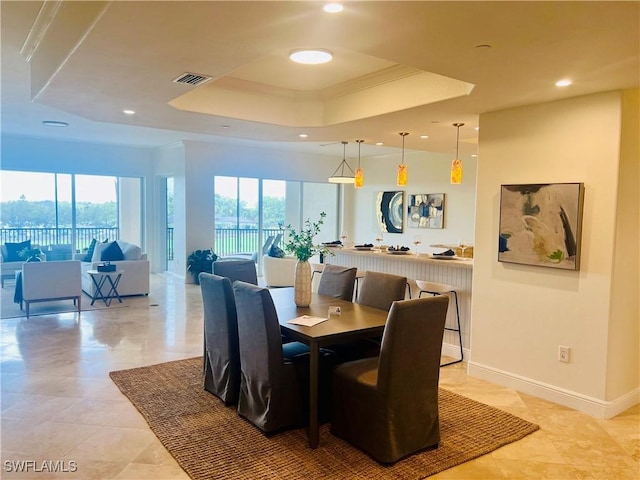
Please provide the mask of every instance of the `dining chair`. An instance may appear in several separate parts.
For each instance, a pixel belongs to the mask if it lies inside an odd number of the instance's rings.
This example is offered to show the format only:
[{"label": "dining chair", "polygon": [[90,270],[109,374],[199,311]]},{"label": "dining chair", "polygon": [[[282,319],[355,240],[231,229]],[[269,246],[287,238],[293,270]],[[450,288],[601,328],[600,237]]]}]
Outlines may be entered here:
[{"label": "dining chair", "polygon": [[251,260],[219,260],[214,262],[213,261],[212,271],[214,274],[228,278],[232,284],[237,280],[257,285],[257,275],[256,264]]},{"label": "dining chair", "polygon": [[333,387],[331,432],[355,445],[376,460],[383,463],[392,463],[417,451],[437,447],[440,440],[438,408],[438,388],[441,352],[448,302],[446,297],[438,296],[393,302],[386,323],[379,357],[358,360],[342,364],[335,369],[333,377]]},{"label": "dining chair", "polygon": [[366,271],[362,280],[358,296],[357,303],[385,310],[389,310],[393,301],[404,300],[407,283],[406,277],[384,273],[371,271]]},{"label": "dining chair", "polygon": [[235,301],[232,285],[228,278],[203,272],[199,274],[199,279],[203,301],[204,315],[204,386],[205,390],[217,396],[227,405],[237,404],[240,385],[240,362],[237,317]]},{"label": "dining chair", "polygon": [[352,301],[357,270],[355,267],[346,267],[330,264],[326,264],[323,269],[318,286],[317,294],[328,296],[343,300]]},{"label": "dining chair", "polygon": [[[241,371],[238,413],[267,434],[290,427],[301,426],[308,417],[309,367],[309,348],[301,349],[299,342],[282,343],[277,313],[269,290],[245,282],[237,281],[233,285],[236,300]],[[328,384],[320,388],[330,392],[331,354],[322,350],[320,356],[321,365],[327,365],[320,372],[320,383]],[[329,400],[320,403],[326,411],[330,408]]]}]

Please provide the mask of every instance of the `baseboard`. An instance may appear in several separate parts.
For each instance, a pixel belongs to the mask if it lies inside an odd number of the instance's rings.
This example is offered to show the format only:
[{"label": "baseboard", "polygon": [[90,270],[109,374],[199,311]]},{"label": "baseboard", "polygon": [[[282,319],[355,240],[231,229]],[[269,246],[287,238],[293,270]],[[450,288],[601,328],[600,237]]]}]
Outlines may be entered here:
[{"label": "baseboard", "polygon": [[[447,343],[442,343],[442,355],[445,356],[455,358],[460,358],[460,349],[459,345]],[[463,348],[463,359],[469,359],[469,350]]]},{"label": "baseboard", "polygon": [[588,414],[598,418],[612,418],[640,402],[640,388],[636,388],[612,401],[605,401],[521,376],[505,371],[470,361],[468,365],[468,374],[472,376],[514,389]]}]

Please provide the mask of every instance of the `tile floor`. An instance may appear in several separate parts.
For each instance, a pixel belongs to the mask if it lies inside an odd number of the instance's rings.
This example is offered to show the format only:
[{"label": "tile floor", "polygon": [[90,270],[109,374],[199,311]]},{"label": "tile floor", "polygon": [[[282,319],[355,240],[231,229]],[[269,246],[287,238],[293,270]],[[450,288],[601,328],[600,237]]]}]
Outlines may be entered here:
[{"label": "tile floor", "polygon": [[[81,313],[80,318],[74,313],[1,320],[0,336],[1,410],[1,478],[40,479],[188,479],[186,475],[162,446],[135,409],[109,379],[107,372],[202,355],[202,308],[199,287],[182,283],[164,275],[152,275],[151,296],[125,298],[124,306]],[[441,385],[456,392],[508,411],[540,425],[541,430],[520,441],[430,478],[436,479],[640,479],[640,410],[637,406],[610,420],[601,420],[543,400],[467,376],[463,363],[442,368]],[[18,461],[33,461],[40,472],[33,473],[34,463],[28,464],[32,472],[15,472]],[[55,473],[45,471],[50,462],[59,462],[51,469],[78,470]]]}]

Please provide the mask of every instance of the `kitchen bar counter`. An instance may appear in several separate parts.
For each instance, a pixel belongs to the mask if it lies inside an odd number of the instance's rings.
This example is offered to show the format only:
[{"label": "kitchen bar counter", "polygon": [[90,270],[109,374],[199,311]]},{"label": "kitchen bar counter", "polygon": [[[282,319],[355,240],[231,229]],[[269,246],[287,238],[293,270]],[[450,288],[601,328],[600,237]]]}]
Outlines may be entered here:
[{"label": "kitchen bar counter", "polygon": [[[379,252],[375,250],[367,251],[361,251],[349,248],[332,248],[333,255],[325,255],[325,263],[352,267],[356,267],[362,272],[369,270],[406,276],[411,287],[412,293],[412,298],[416,298],[419,292],[415,283],[416,279],[452,285],[457,290],[459,303],[463,344],[466,356],[469,348],[472,272],[473,274],[473,259],[454,259],[450,260],[434,259],[427,253],[416,255],[412,252],[402,255]],[[456,332],[445,331],[444,352],[454,355],[458,344]],[[455,326],[455,306],[452,300],[447,315],[447,326]]]}]

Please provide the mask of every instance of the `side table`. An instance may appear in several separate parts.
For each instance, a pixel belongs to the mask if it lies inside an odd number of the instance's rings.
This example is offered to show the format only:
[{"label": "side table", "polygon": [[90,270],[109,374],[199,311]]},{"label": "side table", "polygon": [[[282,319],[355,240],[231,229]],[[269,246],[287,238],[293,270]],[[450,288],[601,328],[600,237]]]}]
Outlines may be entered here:
[{"label": "side table", "polygon": [[[110,272],[103,272],[96,270],[88,270],[87,273],[91,278],[96,290],[92,298],[91,305],[93,306],[96,300],[102,300],[106,306],[110,306],[111,301],[116,297],[121,304],[122,301],[118,292],[117,287],[124,272],[123,270],[118,270]],[[109,290],[105,295],[102,290],[106,283]]]}]

